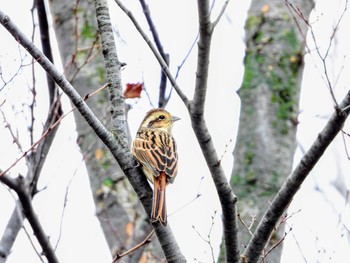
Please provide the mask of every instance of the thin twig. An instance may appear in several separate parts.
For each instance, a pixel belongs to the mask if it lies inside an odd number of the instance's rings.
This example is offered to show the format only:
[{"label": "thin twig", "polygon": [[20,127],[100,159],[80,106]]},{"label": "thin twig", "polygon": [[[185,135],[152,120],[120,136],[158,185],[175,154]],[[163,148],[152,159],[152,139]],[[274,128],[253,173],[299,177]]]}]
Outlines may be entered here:
[{"label": "thin twig", "polygon": [[42,263],[46,262],[43,259],[41,254],[37,249],[32,239],[30,234],[28,232],[25,226],[22,226],[22,228],[24,231],[32,247],[35,252],[35,253],[38,257]]},{"label": "thin twig", "polygon": [[20,65],[16,68],[15,72],[10,76],[8,80],[5,79],[2,67],[0,61],[0,79],[2,80],[3,84],[0,88],[0,92],[1,91],[10,83],[18,76],[19,76],[21,72],[23,67],[26,66],[30,65],[33,63],[28,63],[30,64],[26,65],[23,63],[27,57],[27,54],[24,54],[24,56],[22,56],[20,48],[20,45],[18,45],[19,52],[21,60],[21,61]]},{"label": "thin twig", "polygon": [[316,52],[318,56],[322,63],[323,71],[322,79],[324,80],[326,85],[328,88],[333,101],[336,107],[339,108],[338,102],[337,101],[333,90],[335,85],[331,84],[330,77],[328,71],[327,58],[328,60],[329,53],[333,43],[335,35],[346,12],[348,8],[348,0],[346,0],[344,8],[335,26],[334,26],[332,35],[330,36],[328,45],[324,54],[322,56],[315,33],[312,26],[302,13],[299,8],[295,7],[289,0],[285,0],[286,5],[287,5],[289,10],[293,10],[305,23],[309,28],[310,30],[311,36],[316,48]]},{"label": "thin twig", "polygon": [[253,236],[253,234],[251,230],[251,229],[254,224],[256,220],[256,217],[254,216],[253,215],[249,226],[246,225],[244,221],[240,215],[241,214],[237,214],[237,217],[241,223],[247,230],[249,232],[250,236]]},{"label": "thin twig", "polygon": [[129,10],[123,5],[121,1],[117,0],[115,0],[116,3],[121,9],[130,19],[133,23],[135,27],[148,45],[158,61],[161,66],[162,69],[165,73],[176,91],[186,106],[189,106],[189,101],[185,94],[183,92],[178,85],[175,79],[172,75],[169,68],[164,60],[146,34],[143,30],[130,10]]},{"label": "thin twig", "polygon": [[20,144],[18,132],[18,130],[15,135],[15,132],[14,132],[10,123],[7,119],[5,114],[1,108],[0,110],[3,120],[6,124],[5,126],[8,130],[12,138],[13,142],[14,143],[15,143],[20,151],[23,152],[23,149],[21,144]]},{"label": "thin twig", "polygon": [[[58,125],[59,125],[62,120],[68,115],[76,109],[75,105],[74,107],[70,109],[67,113],[63,115],[53,124],[45,131],[43,133],[39,140],[29,147],[16,161],[5,170],[0,173],[0,177],[6,173],[16,165],[19,161],[30,153],[46,136]],[[92,93],[91,94],[87,94],[84,98],[84,100],[88,100],[87,99],[95,94],[108,86],[109,85],[105,84],[104,85]]]},{"label": "thin twig", "polygon": [[214,252],[211,240],[211,235],[213,227],[215,222],[214,219],[217,212],[215,209],[214,214],[211,218],[212,219],[211,224],[211,225],[208,232],[207,239],[203,237],[195,227],[196,226],[192,226],[192,227],[196,232],[201,239],[209,245],[211,252],[212,259],[213,263],[215,263],[215,259]]},{"label": "thin twig", "polygon": [[[317,138],[301,160],[297,165],[291,174],[286,180],[278,192],[265,213],[245,251],[243,257],[247,259],[250,262],[256,262],[260,256],[277,222],[288,206],[301,185],[320,158],[342,128],[349,114],[349,110],[343,112],[336,109],[328,121],[324,128],[319,134]],[[344,108],[350,105],[350,90],[340,105],[340,108]]]},{"label": "thin twig", "polygon": [[[35,109],[34,105],[36,104],[36,81],[35,72],[34,59],[32,58],[31,72],[32,80],[32,86],[31,90],[32,94],[32,101],[30,106],[30,113],[31,121],[29,127],[28,126],[29,131],[30,143],[33,144],[34,142],[34,132],[33,132],[35,120],[35,114],[34,109]],[[31,9],[32,30],[32,33],[31,38],[34,43],[34,39],[36,30],[36,24],[34,15],[34,11],[38,1],[33,1],[33,5]]]},{"label": "thin twig", "polygon": [[222,165],[220,164],[218,156],[204,117],[204,110],[208,85],[209,66],[210,46],[213,30],[213,26],[210,20],[210,12],[209,1],[198,0],[197,3],[199,22],[199,35],[197,61],[195,89],[193,100],[188,108],[192,126],[203,155],[207,164],[217,192],[222,210],[222,218],[224,237],[223,236],[227,262],[238,262],[239,258],[238,240],[237,233],[236,204],[237,198],[233,192],[224,172]]},{"label": "thin twig", "polygon": [[[101,45],[97,45],[98,39],[99,41],[99,35],[97,31],[96,34],[96,35],[94,40],[90,47],[87,50],[87,54],[84,60],[81,64],[76,66],[75,72],[70,76],[69,81],[72,82],[73,82],[76,76],[77,76],[84,66],[85,66],[96,57],[99,53],[100,52],[98,52],[101,47]],[[96,48],[97,50],[94,54],[93,52]],[[79,51],[77,48],[76,52],[78,53],[80,50]],[[86,48],[82,49],[81,50],[85,50],[85,49]]]},{"label": "thin twig", "polygon": [[342,130],[342,138],[344,146],[344,149],[348,160],[350,160],[350,157],[348,149],[345,138],[345,135],[349,137],[350,137],[350,134],[345,132],[346,131]]},{"label": "thin twig", "polygon": [[232,142],[233,141],[232,137],[227,144],[226,143],[224,151],[220,158],[218,162],[219,162],[220,164],[223,159],[228,150],[228,148]]},{"label": "thin twig", "polygon": [[218,24],[226,10],[227,7],[230,1],[231,0],[226,0],[222,7],[220,12],[218,16],[212,24],[214,29],[214,26],[215,28],[217,24]]},{"label": "thin twig", "polygon": [[[98,138],[105,144],[122,169],[136,193],[144,208],[148,215],[151,215],[152,204],[151,200],[152,192],[151,188],[147,182],[146,178],[142,176],[142,172],[140,168],[135,165],[135,161],[132,156],[126,142],[127,132],[125,119],[122,115],[125,111],[125,105],[116,100],[116,96],[110,96],[110,101],[113,108],[118,108],[119,112],[113,115],[113,127],[111,132],[106,128],[96,116],[74,88],[67,80],[65,76],[60,72],[56,68],[11,20],[9,16],[4,13],[0,9],[0,22],[6,29],[36,60],[45,71],[49,73],[52,78],[71,100],[87,123],[93,130]],[[157,221],[153,226],[164,251],[165,257],[174,259],[180,262],[186,262],[172,232],[170,227],[164,227]],[[95,0],[96,10],[100,11],[98,17],[105,21],[108,13],[108,9],[106,0]],[[122,98],[122,90],[118,88],[118,97]],[[114,79],[108,79],[110,84]],[[115,90],[110,90],[114,95]],[[110,23],[107,26],[111,28]],[[109,32],[113,32],[110,28]],[[106,24],[101,25],[106,27]]]},{"label": "thin twig", "polygon": [[129,254],[130,254],[141,247],[151,242],[151,238],[155,231],[154,228],[147,236],[144,240],[132,248],[128,250],[127,251],[120,254],[117,254],[113,260],[112,263],[116,262],[123,257]]},{"label": "thin twig", "polygon": [[280,245],[281,245],[281,244],[285,239],[288,234],[291,230],[291,229],[290,227],[289,231],[284,233],[283,237],[270,248],[263,256],[260,262],[264,262],[265,259],[268,255],[270,253]]},{"label": "thin twig", "polygon": [[62,209],[60,222],[59,229],[59,233],[56,244],[54,248],[55,252],[56,251],[60,242],[62,236],[63,222],[64,217],[68,200],[68,196],[70,187],[74,177],[76,176],[77,172],[77,170],[76,169],[74,173],[71,177],[66,188],[64,199],[63,209]]},{"label": "thin twig", "polygon": [[18,184],[19,186],[16,192],[18,196],[22,206],[24,215],[25,215],[33,230],[39,243],[43,250],[43,252],[47,259],[51,263],[58,263],[58,260],[52,247],[48,237],[44,231],[42,226],[34,210],[32,202],[31,195],[28,191],[28,187],[25,185],[25,181],[23,177],[18,177]]},{"label": "thin twig", "polygon": [[[167,65],[168,67],[169,65],[169,55],[165,53],[165,52],[161,43],[160,38],[152,19],[150,11],[148,7],[148,6],[144,0],[140,0],[141,5],[145,16],[151,31],[154,41],[159,52],[161,56]],[[170,98],[170,95],[166,98],[165,94],[167,82],[167,78],[165,73],[162,69],[161,75],[161,79],[159,89],[159,97],[158,104],[159,108],[164,108],[168,102]]]}]

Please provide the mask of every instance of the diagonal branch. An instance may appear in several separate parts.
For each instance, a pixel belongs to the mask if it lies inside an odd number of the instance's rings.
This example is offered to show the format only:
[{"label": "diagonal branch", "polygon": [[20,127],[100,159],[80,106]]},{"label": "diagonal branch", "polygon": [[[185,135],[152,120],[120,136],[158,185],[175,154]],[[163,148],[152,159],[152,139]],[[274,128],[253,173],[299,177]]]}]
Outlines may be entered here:
[{"label": "diagonal branch", "polygon": [[[131,184],[146,211],[147,215],[151,215],[151,207],[152,191],[147,181],[140,168],[136,166],[135,161],[126,147],[119,139],[126,135],[121,134],[117,134],[115,139],[112,133],[107,130],[68,81],[41,52],[17,27],[11,20],[11,19],[0,10],[0,22],[9,32],[31,55],[42,67],[65,93],[97,135],[109,149],[114,157],[117,161]],[[186,262],[176,242],[170,227],[162,227],[159,222],[154,224],[156,234],[161,244],[166,257],[169,262]],[[126,130],[121,132],[126,134]]]},{"label": "diagonal branch", "polygon": [[[28,168],[29,166],[28,176],[24,179],[31,184],[25,184],[31,187],[29,190],[31,197],[36,193],[36,186],[42,169],[56,133],[58,127],[54,127],[50,129],[51,132],[42,137],[43,139],[39,141],[35,152],[31,152],[30,158],[27,158]],[[1,257],[6,258],[11,252],[15,240],[23,224],[23,216],[19,207],[20,204],[17,202],[3,234],[0,243]],[[40,35],[43,52],[48,58],[51,61],[53,61],[52,49],[51,48],[49,30],[45,5],[43,0],[39,0],[34,3],[33,9],[37,7],[40,31]],[[44,131],[48,130],[52,123],[56,121],[62,114],[61,104],[58,89],[51,78],[47,73],[47,85],[49,93],[49,105],[51,105],[49,111],[44,127]],[[6,184],[12,189],[16,189],[15,185]],[[33,114],[33,105],[31,105],[31,113]]]},{"label": "diagonal branch", "polygon": [[173,77],[167,64],[159,53],[156,48],[143,30],[130,10],[129,10],[122,4],[120,0],[115,0],[116,3],[121,9],[130,19],[133,23],[135,27],[148,45],[158,61],[163,71],[167,76],[169,80],[179,96],[186,106],[190,105],[189,104],[189,100],[183,92],[178,85],[174,77]]},{"label": "diagonal branch", "polygon": [[40,222],[34,210],[32,203],[32,199],[31,194],[28,190],[28,186],[25,185],[25,181],[23,177],[18,177],[18,184],[19,186],[16,192],[19,198],[25,216],[29,222],[34,232],[39,243],[43,250],[43,254],[47,257],[48,262],[53,263],[59,262],[55,254],[55,252],[50,242],[48,237],[44,231]]},{"label": "diagonal branch", "polygon": [[[20,176],[15,180],[9,177],[5,174],[6,175],[1,176],[0,180],[9,187],[15,191],[19,198],[19,199],[23,213],[28,220],[36,236],[39,243],[43,250],[43,254],[47,257],[48,262],[53,263],[57,263],[59,262],[57,258],[54,250],[50,242],[48,237],[44,231],[40,222],[34,210],[32,203],[32,197],[30,191],[29,193],[29,188],[24,177]],[[23,220],[18,217],[16,218],[20,221],[18,225],[22,225]],[[5,258],[4,255],[0,255],[2,259]],[[19,213],[16,210],[12,213]],[[4,232],[8,232],[7,228]]]},{"label": "diagonal branch", "polygon": [[[214,25],[210,21],[210,14],[209,1],[198,0],[199,22],[200,29],[199,30],[197,73],[195,92],[193,101],[189,101],[182,91],[177,85],[175,80],[172,76],[166,64],[146,35],[143,31],[133,15],[119,0],[114,0],[118,5],[130,18],[134,25],[151,49],[179,96],[187,107],[191,118],[192,126],[210,171],[216,187],[222,208],[223,214],[224,238],[226,249],[226,256],[227,262],[237,262],[239,257],[238,241],[237,236],[236,213],[235,208],[236,198],[227,180],[214,146],[212,139],[205,122],[204,115],[204,110],[207,86],[207,82],[209,71],[209,66],[210,44]],[[221,12],[215,23],[216,26],[223,14],[228,2],[226,2],[223,7]]]},{"label": "diagonal branch", "polygon": [[[168,66],[169,66],[169,54],[166,54],[161,43],[160,38],[157,31],[155,26],[151,17],[150,11],[147,4],[146,4],[145,0],[140,0],[140,3],[149,26],[155,43],[158,50],[161,56]],[[161,80],[159,90],[159,97],[158,104],[159,108],[164,108],[171,97],[166,98],[166,93],[167,77],[164,71],[162,69],[161,76]]]},{"label": "diagonal branch", "polygon": [[[118,59],[114,41],[113,31],[110,19],[107,0],[95,0],[97,22],[101,33],[102,48],[106,67],[108,81],[110,85],[110,96],[112,111],[113,134],[115,135],[116,140],[112,145],[113,148],[116,143],[122,144],[118,151],[114,151],[111,145],[106,144],[118,162],[120,166],[126,174],[131,184],[136,191],[148,215],[151,215],[151,199],[152,193],[150,188],[139,167],[135,167],[135,162],[130,152],[129,145],[127,142],[127,130],[125,116],[125,106],[121,84],[120,72],[121,68]],[[155,231],[166,257],[169,262],[184,262],[185,260],[175,239],[171,231],[170,227],[164,227],[158,222],[153,224]],[[123,109],[118,111],[115,109]]]},{"label": "diagonal branch", "polygon": [[267,242],[279,219],[291,201],[305,179],[324,153],[327,148],[342,128],[350,112],[350,90],[339,106],[340,109],[336,108],[323,130],[319,134],[317,138],[293,171],[279,190],[259,224],[254,234],[242,256],[244,262],[257,262]]},{"label": "diagonal branch", "polygon": [[0,10],[0,22],[10,33],[32,56],[55,81],[62,89],[72,101],[72,102],[87,121],[89,124],[100,138],[109,142],[113,142],[113,138],[111,133],[107,131],[105,127],[101,123],[76,91],[63,75],[55,67],[30,40],[26,37],[24,33],[19,30],[15,24],[11,21],[10,17],[6,15]]}]

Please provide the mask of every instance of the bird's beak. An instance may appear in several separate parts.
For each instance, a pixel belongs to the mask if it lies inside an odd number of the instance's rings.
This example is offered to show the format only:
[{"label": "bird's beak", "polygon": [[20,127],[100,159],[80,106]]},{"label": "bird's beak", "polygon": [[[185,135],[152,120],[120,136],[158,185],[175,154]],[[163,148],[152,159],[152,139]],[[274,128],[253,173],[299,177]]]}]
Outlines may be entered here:
[{"label": "bird's beak", "polygon": [[172,116],[171,121],[172,119],[172,123],[173,122],[180,120],[181,118],[173,116]]}]

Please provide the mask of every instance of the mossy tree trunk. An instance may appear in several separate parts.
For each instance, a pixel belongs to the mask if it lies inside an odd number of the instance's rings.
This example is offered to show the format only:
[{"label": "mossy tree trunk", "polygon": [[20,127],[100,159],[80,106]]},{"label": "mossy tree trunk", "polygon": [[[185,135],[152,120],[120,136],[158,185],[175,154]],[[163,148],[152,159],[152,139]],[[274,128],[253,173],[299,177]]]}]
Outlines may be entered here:
[{"label": "mossy tree trunk", "polygon": [[[267,207],[283,181],[291,171],[293,156],[296,144],[295,138],[298,108],[298,94],[303,63],[304,37],[307,27],[301,22],[297,26],[284,1],[252,1],[246,23],[246,42],[245,71],[244,79],[239,94],[242,103],[238,136],[234,154],[235,160],[231,184],[238,197],[238,214],[247,227],[255,220],[251,229],[252,233]],[[307,18],[313,6],[313,1],[293,1],[293,5],[297,6]],[[239,224],[239,240],[242,246],[246,245],[251,236],[247,228],[243,224]],[[279,262],[282,245],[280,245],[268,255],[266,262]],[[283,236],[283,226],[272,237],[268,247],[274,246]]]}]

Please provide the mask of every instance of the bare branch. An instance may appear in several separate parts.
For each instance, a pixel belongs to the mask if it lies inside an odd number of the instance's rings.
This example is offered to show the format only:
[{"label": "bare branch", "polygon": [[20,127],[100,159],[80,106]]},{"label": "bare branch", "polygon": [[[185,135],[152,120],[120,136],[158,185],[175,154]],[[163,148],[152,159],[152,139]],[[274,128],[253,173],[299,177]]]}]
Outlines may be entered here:
[{"label": "bare branch", "polygon": [[223,214],[222,218],[224,231],[224,239],[227,262],[238,262],[239,256],[236,215],[236,203],[237,199],[233,192],[222,167],[204,118],[204,110],[206,95],[209,70],[209,62],[210,46],[213,29],[213,26],[210,21],[210,14],[209,1],[198,0],[199,26],[199,38],[198,45],[197,66],[195,91],[193,100],[188,108],[191,119],[192,127],[202,151],[214,182],[219,198]]},{"label": "bare branch", "polygon": [[[154,41],[161,56],[167,65],[168,67],[169,65],[169,55],[165,53],[165,52],[161,43],[160,40],[158,33],[151,17],[150,11],[148,7],[148,6],[144,0],[140,0],[141,5],[145,16],[153,36]],[[169,100],[170,96],[170,94],[168,98],[165,97],[166,86],[167,82],[167,77],[164,71],[162,69],[161,76],[161,80],[159,90],[159,97],[158,104],[159,108],[164,108]]]},{"label": "bare branch", "polygon": [[209,58],[213,26],[210,21],[210,13],[209,2],[208,0],[204,1],[199,0],[198,3],[199,27],[198,55],[197,65],[196,80],[194,97],[192,103],[190,111],[192,114],[200,116],[204,113],[205,100],[206,96],[208,73],[209,71]]},{"label": "bare branch", "polygon": [[128,140],[125,131],[127,130],[124,98],[123,96],[121,80],[121,69],[122,65],[119,60],[117,55],[113,31],[111,25],[107,1],[101,0],[96,0],[95,3],[97,21],[101,38],[102,47],[105,64],[105,68],[107,75],[107,79],[109,86],[111,108],[112,126],[113,133],[119,138],[117,138],[123,145],[125,149],[129,149]]},{"label": "bare branch", "polygon": [[[83,68],[93,59],[96,57],[101,46],[99,45],[97,45],[97,43],[99,39],[99,35],[97,32],[94,40],[90,46],[82,49],[78,49],[74,52],[77,52],[72,56],[76,56],[78,53],[79,52],[87,51],[87,53],[85,57],[83,62],[79,65],[77,65],[74,73],[70,76],[69,81],[72,82]],[[97,52],[93,53],[93,52],[96,48]]]},{"label": "bare branch", "polygon": [[[76,107],[74,107],[66,113],[62,115],[50,126],[46,129],[44,131],[42,135],[38,140],[38,141],[31,145],[16,161],[5,170],[1,172],[0,170],[0,178],[6,173],[14,167],[21,159],[25,157],[40,143],[47,138],[48,135],[53,131],[54,131],[64,118],[76,109]],[[107,87],[107,84],[103,85],[99,89],[94,92],[90,94],[88,94],[84,97],[84,101],[85,101],[89,98]],[[43,154],[40,150],[40,154],[41,153],[39,157],[43,157]],[[47,120],[46,122],[47,124],[51,121]],[[38,168],[35,169],[38,170]],[[45,127],[47,126],[46,124]]]},{"label": "bare branch", "polygon": [[[6,260],[7,258],[10,254],[12,250],[13,245],[21,228],[22,227],[24,218],[22,213],[20,203],[17,201],[14,209],[9,219],[1,238],[0,243],[0,262],[4,262],[1,260]],[[0,177],[0,181],[4,182],[5,184],[12,189],[15,189],[17,185],[11,185],[7,183],[5,183],[3,179],[7,177],[7,175],[4,175]],[[14,180],[16,184],[17,182],[13,179],[11,180]]]},{"label": "bare branch", "polygon": [[38,219],[33,208],[31,195],[28,190],[28,186],[24,184],[25,182],[24,178],[20,176],[18,179],[18,188],[16,192],[18,196],[22,206],[23,212],[30,224],[36,236],[39,243],[43,250],[43,253],[46,257],[50,263],[54,263],[59,262],[56,256],[53,248]]},{"label": "bare branch", "polygon": [[[327,61],[329,54],[331,48],[333,44],[335,34],[339,28],[341,22],[348,8],[348,0],[345,1],[344,9],[343,10],[335,26],[334,26],[332,35],[330,36],[328,45],[324,54],[321,54],[321,52],[311,23],[305,17],[298,7],[295,7],[289,0],[285,0],[285,2],[290,12],[293,10],[295,14],[301,18],[308,27],[310,31],[312,39],[314,43],[316,50],[316,52],[318,56],[322,63],[322,67],[323,71],[322,79],[324,80],[327,87],[328,88],[333,101],[336,107],[338,107],[338,103],[333,92],[334,86],[331,82],[328,71]],[[307,47],[308,50],[311,55],[310,49],[311,48]]]},{"label": "bare branch", "polygon": [[22,68],[24,65],[23,63],[25,59],[26,58],[21,56],[21,62],[20,64],[15,71],[15,73],[10,76],[9,79],[6,80],[4,76],[4,74],[0,61],[0,78],[3,83],[1,87],[0,86],[0,91],[1,91],[10,83],[21,73]]},{"label": "bare branch", "polygon": [[212,261],[215,262],[215,259],[214,252],[211,239],[211,235],[213,227],[215,222],[214,219],[216,215],[217,211],[215,209],[214,214],[211,218],[212,218],[212,220],[207,236],[207,238],[203,237],[203,235],[194,227],[196,226],[192,226],[193,228],[201,239],[206,243],[207,243],[210,248],[211,252]]},{"label": "bare branch", "polygon": [[128,255],[130,254],[141,247],[151,242],[151,237],[152,237],[154,233],[154,228],[147,236],[144,240],[132,248],[120,254],[117,254],[113,260],[113,263],[116,262],[123,257]]},{"label": "bare branch", "polygon": [[156,48],[150,40],[139,24],[136,19],[133,15],[131,11],[126,8],[119,0],[115,0],[116,3],[122,10],[130,19],[133,23],[135,27],[146,42],[155,56],[172,85],[175,90],[186,106],[190,105],[189,104],[188,98],[186,96],[182,91],[178,85],[175,79],[172,75],[169,68],[168,68],[167,64],[159,53]]},{"label": "bare branch", "polygon": [[[77,92],[67,80],[62,73],[58,72],[54,66],[40,51],[15,25],[7,15],[0,11],[0,22],[14,37],[22,45],[49,74],[68,96],[84,118],[97,135],[109,149],[123,170],[138,196],[148,215],[151,215],[151,207],[152,191],[146,179],[142,174],[141,168],[136,166],[135,161],[132,157],[127,145],[119,139],[125,137],[127,133],[126,130],[121,132],[120,134],[116,134],[116,138],[105,128]],[[184,262],[185,260],[182,255],[169,226],[167,227],[162,227],[160,223],[154,223],[155,231],[159,240],[162,245],[164,253],[169,261],[175,261]],[[101,10],[105,12],[109,10]]]},{"label": "bare branch", "polygon": [[262,257],[261,262],[264,262],[265,259],[269,253],[270,253],[279,246],[280,246],[285,239],[288,234],[291,230],[291,229],[290,227],[289,231],[284,233],[283,237],[279,240],[265,253],[264,254],[263,259]]},{"label": "bare branch", "polygon": [[217,23],[218,24],[226,10],[227,7],[230,1],[231,0],[226,0],[222,7],[222,8],[217,18],[216,19],[213,23],[213,27],[216,27]]},{"label": "bare branch", "polygon": [[339,106],[340,110],[336,108],[334,112],[324,128],[319,134],[317,138],[280,189],[271,203],[268,209],[265,213],[256,230],[243,255],[244,260],[248,262],[257,262],[273,230],[279,219],[286,209],[303,182],[309,173],[342,128],[350,112],[350,90]]},{"label": "bare branch", "polygon": [[[38,13],[39,26],[40,30],[40,35],[42,47],[43,52],[48,59],[53,63],[54,63],[50,40],[49,27],[45,5],[44,0],[38,0],[36,5],[36,6]],[[49,99],[50,105],[54,104],[54,101],[57,99],[58,95],[58,88],[56,88],[55,83],[51,77],[47,74],[46,75],[49,93]]]},{"label": "bare branch", "polygon": [[11,189],[15,190],[19,188],[18,187],[17,181],[8,175],[4,173],[0,170],[0,171],[2,175],[1,177],[0,175],[0,181],[6,185]]},{"label": "bare branch", "polygon": [[[109,81],[110,98],[112,110],[113,133],[116,139],[111,142],[106,142],[106,138],[101,138],[106,145],[110,150],[127,176],[131,184],[137,193],[140,200],[143,204],[148,216],[151,214],[151,198],[152,194],[151,189],[146,179],[142,174],[140,167],[135,167],[135,161],[131,155],[127,138],[127,130],[125,116],[125,106],[123,94],[121,86],[121,79],[120,75],[121,65],[118,60],[114,41],[114,37],[109,14],[107,0],[95,0],[97,22],[101,33],[101,37],[103,53],[105,60],[108,83]],[[164,253],[168,261],[184,262],[185,260],[173,235],[169,226],[164,228],[159,221],[153,224],[154,229],[162,247]],[[117,151],[115,144],[121,144],[121,147]]]},{"label": "bare branch", "polygon": [[77,108],[90,125],[95,131],[97,135],[107,141],[112,142],[112,134],[107,131],[106,129],[92,112],[90,108],[86,104],[80,96],[66,79],[63,74],[57,71],[54,66],[41,52],[38,48],[34,46],[32,42],[19,30],[7,15],[0,11],[0,22],[13,36],[34,58],[50,75],[66,94],[71,98],[72,102]]},{"label": "bare branch", "polygon": [[254,216],[253,215],[250,223],[249,226],[247,225],[241,217],[240,214],[237,214],[237,216],[239,220],[244,227],[245,228],[246,228],[250,235],[253,236],[253,234],[251,230],[253,225],[254,225],[255,221],[256,221],[256,217]]},{"label": "bare branch", "polygon": [[65,196],[64,194],[64,199],[63,210],[62,208],[60,223],[59,228],[59,232],[56,244],[55,245],[54,250],[56,251],[60,242],[62,236],[63,222],[64,217],[67,205],[68,199],[69,190],[72,182],[77,172],[77,170],[76,169],[74,173],[71,177],[69,181],[67,186],[66,187]]},{"label": "bare branch", "polygon": [[41,262],[43,263],[46,261],[44,261],[42,256],[41,254],[35,246],[35,245],[30,234],[28,232],[26,228],[27,227],[22,226],[23,229],[33,249]]},{"label": "bare branch", "polygon": [[11,136],[14,143],[16,144],[18,149],[22,152],[23,152],[23,149],[18,136],[18,130],[14,131],[11,124],[7,119],[5,114],[1,108],[0,111],[0,112],[2,116],[4,121],[6,124],[5,126],[8,130]]}]

